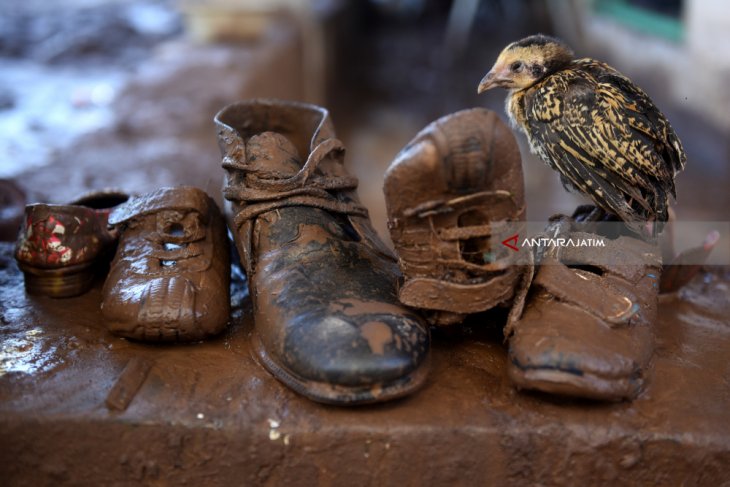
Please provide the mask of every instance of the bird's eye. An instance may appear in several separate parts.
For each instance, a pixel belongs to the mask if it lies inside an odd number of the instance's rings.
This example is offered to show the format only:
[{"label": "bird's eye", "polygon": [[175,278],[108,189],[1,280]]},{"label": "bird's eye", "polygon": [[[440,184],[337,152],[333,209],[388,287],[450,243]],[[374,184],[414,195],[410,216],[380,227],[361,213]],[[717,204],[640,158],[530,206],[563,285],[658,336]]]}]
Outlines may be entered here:
[{"label": "bird's eye", "polygon": [[522,71],[524,66],[524,64],[520,61],[515,61],[510,67],[511,71],[517,73]]}]

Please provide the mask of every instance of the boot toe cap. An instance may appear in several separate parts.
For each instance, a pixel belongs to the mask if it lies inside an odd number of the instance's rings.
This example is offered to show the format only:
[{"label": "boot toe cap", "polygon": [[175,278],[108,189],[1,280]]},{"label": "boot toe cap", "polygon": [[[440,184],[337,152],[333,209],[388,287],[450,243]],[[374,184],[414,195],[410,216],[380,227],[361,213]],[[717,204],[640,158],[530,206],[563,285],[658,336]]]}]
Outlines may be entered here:
[{"label": "boot toe cap", "polygon": [[613,328],[596,317],[583,310],[571,308],[569,314],[564,310],[567,305],[560,303],[551,303],[544,306],[539,316],[531,316],[521,322],[519,329],[510,339],[510,357],[509,374],[514,383],[520,388],[540,390],[551,393],[607,400],[617,400],[634,397],[641,389],[643,382],[643,373],[651,355],[651,330],[646,326],[637,325],[621,328]]},{"label": "boot toe cap", "polygon": [[285,341],[282,358],[286,367],[304,379],[351,387],[384,384],[401,379],[418,368],[426,357],[429,339],[428,332],[414,316],[381,313],[374,313],[351,316],[336,314],[316,317],[303,315],[298,317]]},{"label": "boot toe cap", "polygon": [[109,297],[104,301],[103,312],[108,321],[109,330],[116,334],[135,339],[149,341],[191,341],[200,340],[219,331],[225,322],[208,312],[209,304],[202,298],[199,291],[193,282],[181,276],[168,276],[155,278],[145,282],[141,282],[134,286],[125,287],[124,291],[106,293]]}]

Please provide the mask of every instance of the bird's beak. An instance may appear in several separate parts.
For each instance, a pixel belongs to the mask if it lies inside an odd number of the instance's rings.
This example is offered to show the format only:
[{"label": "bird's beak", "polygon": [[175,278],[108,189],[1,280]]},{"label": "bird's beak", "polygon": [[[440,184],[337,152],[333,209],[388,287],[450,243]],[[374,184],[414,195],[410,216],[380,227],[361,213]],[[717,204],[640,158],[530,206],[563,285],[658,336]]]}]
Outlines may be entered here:
[{"label": "bird's beak", "polygon": [[483,77],[479,84],[478,89],[478,95],[486,91],[495,87],[501,86],[505,86],[505,83],[509,81],[505,74],[493,68]]}]

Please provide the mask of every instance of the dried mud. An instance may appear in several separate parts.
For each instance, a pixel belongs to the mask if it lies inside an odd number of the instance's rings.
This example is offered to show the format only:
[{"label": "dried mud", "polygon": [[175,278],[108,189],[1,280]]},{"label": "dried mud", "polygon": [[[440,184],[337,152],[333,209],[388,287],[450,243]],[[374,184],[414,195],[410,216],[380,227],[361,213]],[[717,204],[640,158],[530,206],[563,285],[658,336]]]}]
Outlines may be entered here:
[{"label": "dried mud", "polygon": [[637,485],[654,484],[719,485],[730,480],[730,393],[728,388],[730,341],[730,269],[703,273],[678,295],[662,297],[657,326],[657,348],[645,390],[633,403],[603,404],[516,392],[506,374],[507,357],[499,325],[505,317],[491,314],[474,317],[464,328],[435,336],[430,376],[424,389],[409,398],[381,405],[350,409],[322,406],[302,398],[276,381],[251,356],[252,308],[242,280],[235,278],[232,285],[234,310],[231,325],[222,336],[202,343],[171,346],[141,344],[114,337],[106,330],[100,313],[101,281],[86,295],[64,301],[26,296],[9,244],[0,244],[0,284],[3,345],[0,392],[0,470],[7,484],[96,483],[132,482],[182,484],[272,483],[377,485],[401,485],[410,483],[524,485],[528,484]]}]

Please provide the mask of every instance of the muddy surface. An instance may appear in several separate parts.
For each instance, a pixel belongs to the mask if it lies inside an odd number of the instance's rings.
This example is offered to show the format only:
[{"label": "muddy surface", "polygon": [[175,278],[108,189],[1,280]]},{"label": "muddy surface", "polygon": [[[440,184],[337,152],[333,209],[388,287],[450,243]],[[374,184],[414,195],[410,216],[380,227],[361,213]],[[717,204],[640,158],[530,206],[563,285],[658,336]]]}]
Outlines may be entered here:
[{"label": "muddy surface", "polygon": [[144,482],[187,483],[347,483],[353,485],[470,484],[518,485],[565,482],[586,485],[629,485],[662,484],[719,485],[730,480],[730,396],[728,355],[730,351],[730,269],[716,269],[698,276],[681,294],[662,298],[657,329],[658,345],[645,391],[632,403],[607,404],[567,400],[516,391],[507,379],[506,354],[499,327],[505,316],[483,315],[456,331],[435,336],[431,371],[425,388],[409,398],[382,405],[348,409],[318,405],[287,389],[255,362],[251,350],[252,312],[242,279],[233,278],[233,319],[224,335],[204,343],[170,346],[137,343],[112,336],[105,328],[100,312],[101,282],[83,297],[59,300],[26,296],[8,244],[0,247],[0,308],[3,330],[0,395],[0,469],[5,482],[17,484]]},{"label": "muddy surface", "polygon": [[140,63],[152,56],[156,47],[180,34],[182,29],[181,19],[167,0],[121,2],[117,1],[75,0],[57,4],[35,1],[9,0],[0,4],[0,69],[4,73],[0,82],[0,160],[0,174],[14,176],[31,167],[45,167],[85,135],[114,125],[113,103],[135,73]]},{"label": "muddy surface", "polygon": [[[9,0],[0,7],[0,13],[8,17],[0,25],[0,134],[0,177],[12,178],[27,194],[28,200],[57,203],[67,202],[86,190],[115,186],[132,193],[148,192],[167,185],[192,184],[207,190],[219,203],[222,173],[212,120],[215,113],[225,104],[252,96],[300,99],[297,37],[291,25],[274,25],[258,40],[242,44],[199,45],[185,37],[181,31],[182,21],[172,2],[161,0],[118,1],[72,0],[68,5],[45,8],[41,2]],[[59,52],[53,57],[47,51]]]}]

